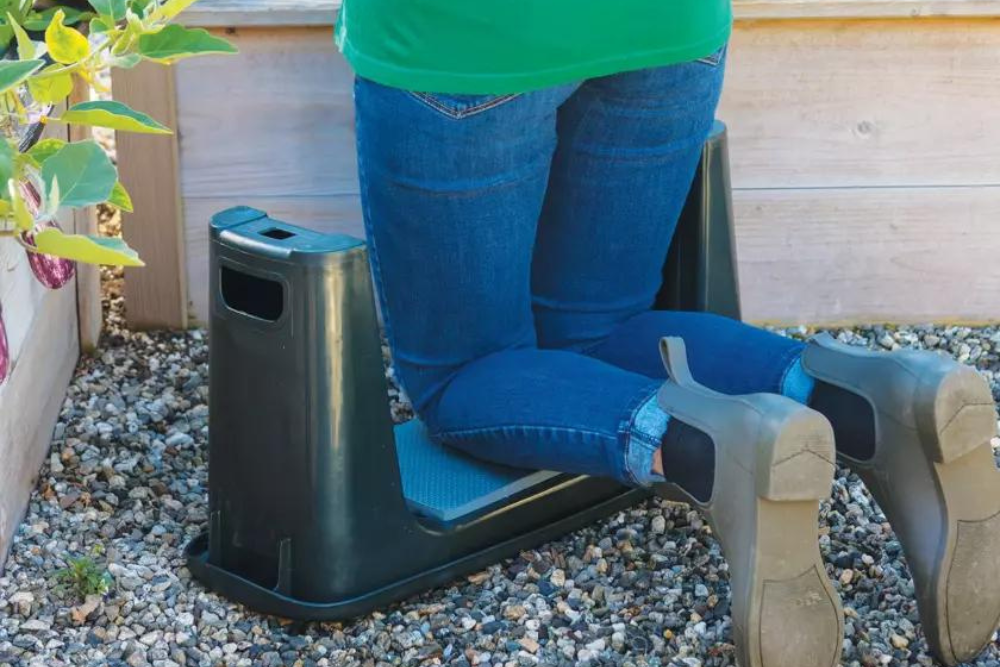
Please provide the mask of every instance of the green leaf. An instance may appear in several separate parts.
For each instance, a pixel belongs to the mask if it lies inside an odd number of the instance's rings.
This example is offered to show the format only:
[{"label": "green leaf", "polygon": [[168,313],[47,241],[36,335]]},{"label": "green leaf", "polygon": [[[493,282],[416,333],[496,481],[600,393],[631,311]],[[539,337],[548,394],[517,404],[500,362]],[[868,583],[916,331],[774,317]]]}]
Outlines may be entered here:
[{"label": "green leaf", "polygon": [[45,31],[45,39],[51,58],[57,62],[65,64],[73,64],[87,57],[91,51],[87,38],[77,30],[64,26],[64,11],[60,8],[55,14],[51,22]]},{"label": "green leaf", "polygon": [[98,17],[91,20],[89,26],[89,34],[95,34],[108,32],[116,26],[108,20]]},{"label": "green leaf", "polygon": [[93,12],[84,12],[68,6],[60,7],[51,7],[41,12],[33,12],[26,18],[22,22],[23,27],[27,30],[34,31],[45,31],[58,13],[64,14],[63,23],[66,25],[74,25],[82,21],[88,20],[93,16]]},{"label": "green leaf", "polygon": [[12,203],[11,210],[11,214],[18,229],[24,231],[30,230],[34,225],[34,218],[27,206],[20,189],[14,180],[7,181],[9,197]]},{"label": "green leaf", "polygon": [[[114,49],[119,49],[130,45],[132,39],[136,39],[141,35],[147,33],[147,28],[142,17],[129,9],[126,13],[126,24],[123,33],[123,37],[127,40],[116,45]],[[121,51],[116,51],[116,53],[121,53]]]},{"label": "green leaf", "polygon": [[102,264],[120,266],[145,266],[137,254],[120,238],[85,235],[65,234],[57,228],[49,227],[34,235],[35,251],[45,254],[91,264]]},{"label": "green leaf", "polygon": [[13,16],[8,11],[7,16],[9,26],[12,28],[17,41],[18,49],[18,58],[25,61],[34,59],[37,52],[37,47]]},{"label": "green leaf", "polygon": [[[26,153],[19,152],[15,154],[14,173],[16,174],[23,173],[23,169],[26,167],[40,168],[40,164]],[[0,187],[0,198],[5,197],[4,191]]]},{"label": "green leaf", "polygon": [[[72,92],[73,86],[72,74],[66,72],[44,78],[32,78],[28,80],[28,87],[33,99],[39,102],[55,104],[65,101],[68,95]],[[62,65],[54,64],[43,70],[62,69]]]},{"label": "green leaf", "polygon": [[154,0],[128,0],[128,8],[140,18],[145,18],[148,7]]},{"label": "green leaf", "polygon": [[123,211],[129,212],[133,212],[133,205],[129,194],[120,181],[116,182],[111,194],[108,199],[108,203]]},{"label": "green leaf", "polygon": [[145,114],[134,110],[120,102],[108,100],[97,100],[79,103],[73,106],[57,118],[51,119],[51,122],[61,122],[73,124],[103,127],[118,130],[154,134],[170,134],[171,130]]},{"label": "green leaf", "polygon": [[169,25],[158,32],[140,36],[137,50],[145,58],[159,62],[169,63],[192,56],[211,53],[220,54],[231,54],[237,52],[236,48],[226,40],[219,38],[200,28],[191,29],[178,25]]},{"label": "green leaf", "polygon": [[42,167],[42,177],[46,185],[46,189],[50,191],[53,180],[58,179],[62,198],[62,205],[70,207],[80,207],[103,202],[108,199],[117,180],[116,169],[102,148],[95,141],[84,141],[67,144],[46,160]]},{"label": "green leaf", "polygon": [[101,17],[107,19],[114,23],[124,19],[127,6],[127,0],[89,0],[90,3]]},{"label": "green leaf", "polygon": [[13,148],[6,139],[0,139],[0,183],[6,183],[15,176],[15,152]]},{"label": "green leaf", "polygon": [[24,61],[18,60],[16,61],[0,61],[0,92],[5,91],[21,83],[45,63],[41,60],[30,60]]},{"label": "green leaf", "polygon": [[166,0],[159,8],[157,12],[158,16],[168,20],[173,18],[196,1],[197,0]]},{"label": "green leaf", "polygon": [[40,165],[66,145],[66,141],[53,137],[42,139],[37,143],[28,151],[27,155],[33,159]]},{"label": "green leaf", "polygon": [[46,194],[44,203],[45,205],[45,213],[47,216],[54,217],[60,208],[62,203],[58,180],[54,179],[51,184],[51,188]]}]

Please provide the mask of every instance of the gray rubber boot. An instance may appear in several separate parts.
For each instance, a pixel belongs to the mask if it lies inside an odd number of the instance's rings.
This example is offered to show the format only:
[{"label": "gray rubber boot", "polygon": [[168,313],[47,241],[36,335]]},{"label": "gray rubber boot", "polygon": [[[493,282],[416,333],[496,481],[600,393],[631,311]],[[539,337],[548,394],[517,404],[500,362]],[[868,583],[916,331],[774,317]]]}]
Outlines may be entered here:
[{"label": "gray rubber boot", "polygon": [[675,337],[661,340],[661,351],[669,378],[658,392],[658,403],[668,414],[710,435],[716,449],[713,493],[709,502],[700,502],[675,484],[658,484],[656,490],[666,498],[689,503],[703,511],[721,544],[730,569],[734,638],[740,667],[833,667],[839,663],[843,638],[843,617],[840,601],[825,572],[818,546],[818,502],[830,495],[835,466],[832,428],[823,415],[782,396],[770,394],[726,396],[695,383],[688,368],[683,341]]},{"label": "gray rubber boot", "polygon": [[839,343],[826,334],[812,340],[803,355],[804,370],[816,379],[860,395],[870,403],[875,413],[875,445],[873,458],[859,462],[841,454],[841,458],[866,484],[897,533],[913,577],[922,625],[931,649],[942,662],[952,665],[974,659],[989,642],[1000,618],[1000,472],[996,469],[990,441],[996,432],[997,415],[988,383],[973,369],[937,354],[917,351],[873,352]]}]

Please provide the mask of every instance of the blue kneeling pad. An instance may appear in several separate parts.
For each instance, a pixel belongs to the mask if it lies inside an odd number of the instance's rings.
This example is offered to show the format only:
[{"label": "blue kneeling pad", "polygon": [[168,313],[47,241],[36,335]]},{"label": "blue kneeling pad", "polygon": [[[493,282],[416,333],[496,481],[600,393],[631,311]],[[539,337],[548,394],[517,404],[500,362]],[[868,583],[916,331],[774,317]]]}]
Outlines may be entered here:
[{"label": "blue kneeling pad", "polygon": [[444,524],[449,524],[481,514],[537,485],[559,476],[558,472],[520,469],[492,463],[475,458],[459,450],[431,441],[425,425],[419,420],[415,419],[395,427],[395,441],[404,495],[412,512]]}]

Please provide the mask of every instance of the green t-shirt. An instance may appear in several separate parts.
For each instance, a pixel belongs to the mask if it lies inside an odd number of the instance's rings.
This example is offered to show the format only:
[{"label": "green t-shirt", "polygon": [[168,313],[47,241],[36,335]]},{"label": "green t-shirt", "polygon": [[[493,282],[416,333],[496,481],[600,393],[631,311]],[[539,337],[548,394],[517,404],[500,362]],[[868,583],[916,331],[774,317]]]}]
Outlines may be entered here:
[{"label": "green t-shirt", "polygon": [[732,19],[730,0],[344,0],[335,30],[337,44],[358,75],[386,85],[425,92],[487,94],[515,93],[629,70],[665,65],[705,57],[720,48],[729,36]]}]

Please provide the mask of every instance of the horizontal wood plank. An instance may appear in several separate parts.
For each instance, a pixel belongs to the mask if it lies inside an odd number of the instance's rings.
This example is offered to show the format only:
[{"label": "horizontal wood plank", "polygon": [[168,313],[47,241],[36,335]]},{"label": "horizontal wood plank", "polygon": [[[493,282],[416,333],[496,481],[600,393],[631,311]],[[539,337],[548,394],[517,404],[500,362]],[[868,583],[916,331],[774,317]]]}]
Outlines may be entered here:
[{"label": "horizontal wood plank", "polygon": [[[872,321],[918,322],[931,321],[991,321],[1000,319],[997,297],[1000,292],[1000,274],[995,267],[1000,251],[1000,236],[994,232],[1000,216],[1000,188],[877,188],[814,190],[747,190],[735,192],[738,250],[745,316],[751,321],[789,323],[826,323]],[[270,199],[195,199],[186,201],[187,233],[191,249],[188,278],[195,317],[202,322],[206,321],[208,272],[207,222],[212,213],[239,202],[258,207],[287,222],[331,233],[364,235],[357,197]]]},{"label": "horizontal wood plank", "polygon": [[[991,122],[1000,103],[1000,21],[951,22],[939,20],[908,24],[890,21],[853,22],[754,23],[735,30],[727,82],[719,114],[730,126],[734,185],[743,188],[1000,185],[1000,160],[996,160],[996,146],[1000,146],[1000,123]],[[242,30],[232,37],[243,51],[238,58],[216,58],[180,64],[177,71],[178,109],[181,125],[181,187],[184,197],[235,194],[278,196],[325,196],[356,192],[351,71],[331,46],[325,29]]]},{"label": "horizontal wood plank", "polygon": [[742,188],[1000,185],[1000,123],[996,122],[1000,99],[1000,21],[958,21],[930,20],[910,23],[894,21],[765,22],[742,25],[734,33],[720,115],[730,128],[734,186]]},{"label": "horizontal wood plank", "polygon": [[752,321],[788,323],[1000,321],[1000,270],[996,269],[1000,251],[1000,187],[981,188],[877,189],[739,191],[734,193],[740,275],[745,318]]},{"label": "horizontal wood plank", "polygon": [[[965,17],[1000,17],[1000,7],[995,0],[734,0],[734,13],[737,20],[823,18],[905,18],[946,16]],[[183,22],[189,25],[207,27],[286,26],[309,26],[332,25],[341,4],[340,0],[201,0],[181,14]]]},{"label": "horizontal wood plank", "polygon": [[289,26],[332,26],[341,5],[339,0],[200,0],[181,14],[180,19],[183,23],[190,26],[211,27]]},{"label": "horizontal wood plank", "polygon": [[182,129],[180,140],[180,186],[184,197],[231,195],[270,196],[324,196],[358,192],[353,123],[353,74],[332,45],[329,29],[281,29],[267,30],[252,29],[224,35],[240,48],[239,56],[197,59],[176,65],[178,115]]},{"label": "horizontal wood plank", "polygon": [[1000,17],[1000,4],[994,0],[733,0],[734,12],[737,20],[769,19],[858,18],[981,17]]}]

